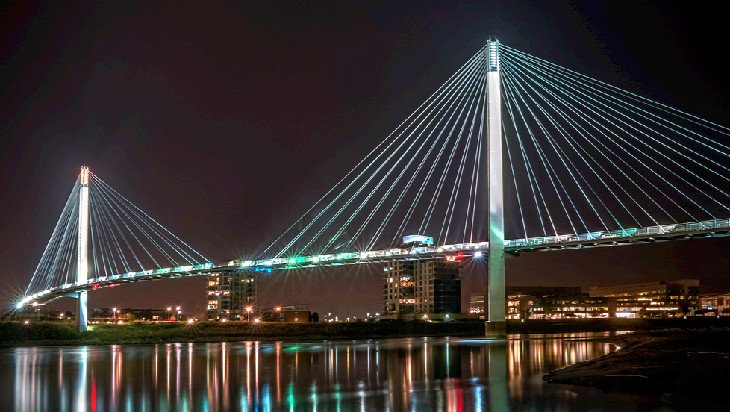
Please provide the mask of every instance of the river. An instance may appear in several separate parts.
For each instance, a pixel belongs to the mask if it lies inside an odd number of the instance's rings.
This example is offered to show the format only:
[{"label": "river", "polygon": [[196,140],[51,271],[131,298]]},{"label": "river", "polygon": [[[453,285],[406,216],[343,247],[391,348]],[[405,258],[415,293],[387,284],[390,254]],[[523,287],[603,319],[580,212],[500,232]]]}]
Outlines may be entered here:
[{"label": "river", "polygon": [[511,335],[506,344],[481,339],[451,338],[408,338],[343,341],[249,341],[218,343],[179,343],[148,345],[121,345],[62,347],[49,346],[7,348],[0,350],[0,410],[33,411],[210,411],[243,410],[327,411],[518,410],[639,410],[657,406],[654,400],[638,395],[606,393],[598,389],[543,383],[542,376],[545,372],[617,350],[614,344],[583,340],[590,337],[605,336],[609,333],[571,333],[543,335]]}]

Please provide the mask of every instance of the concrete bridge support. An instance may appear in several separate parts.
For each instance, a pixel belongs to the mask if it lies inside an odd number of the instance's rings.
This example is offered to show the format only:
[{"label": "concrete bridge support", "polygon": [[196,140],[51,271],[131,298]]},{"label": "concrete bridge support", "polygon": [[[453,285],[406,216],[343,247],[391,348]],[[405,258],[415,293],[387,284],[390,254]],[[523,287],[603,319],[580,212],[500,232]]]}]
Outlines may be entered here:
[{"label": "concrete bridge support", "polygon": [[488,153],[482,153],[482,158],[488,159],[488,198],[489,210],[488,221],[489,231],[488,292],[485,301],[487,311],[486,338],[502,339],[506,338],[505,305],[505,264],[503,202],[502,145],[501,85],[499,61],[499,41],[490,39],[487,44],[486,56],[488,65],[486,91],[486,124],[483,130],[487,130],[487,144],[482,146]]},{"label": "concrete bridge support", "polygon": [[[89,223],[89,168],[82,165],[81,170],[80,178],[78,236],[77,241],[77,273],[76,284],[86,284],[88,277],[88,245]],[[88,311],[87,304],[87,291],[81,291],[77,293],[77,323],[79,331],[83,332],[87,330]]]}]

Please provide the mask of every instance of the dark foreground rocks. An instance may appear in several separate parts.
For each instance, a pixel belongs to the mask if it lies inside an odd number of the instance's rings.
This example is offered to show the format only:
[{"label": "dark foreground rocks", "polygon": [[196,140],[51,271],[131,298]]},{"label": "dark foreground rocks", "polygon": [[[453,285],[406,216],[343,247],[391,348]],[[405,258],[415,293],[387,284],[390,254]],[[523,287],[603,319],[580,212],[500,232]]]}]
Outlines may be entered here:
[{"label": "dark foreground rocks", "polygon": [[569,366],[546,374],[543,379],[548,382],[598,387],[604,390],[654,392],[659,394],[671,401],[713,399],[727,399],[730,395],[728,387],[730,380],[730,327],[716,329],[672,329],[642,332],[626,335],[619,344],[620,350],[601,357]]}]

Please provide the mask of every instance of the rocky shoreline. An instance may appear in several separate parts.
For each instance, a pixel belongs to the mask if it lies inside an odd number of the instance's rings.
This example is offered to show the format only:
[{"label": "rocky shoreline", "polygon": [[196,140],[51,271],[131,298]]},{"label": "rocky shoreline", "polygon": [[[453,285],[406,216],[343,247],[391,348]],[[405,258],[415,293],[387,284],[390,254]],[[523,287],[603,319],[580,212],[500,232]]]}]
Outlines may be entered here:
[{"label": "rocky shoreline", "polygon": [[646,392],[655,393],[669,403],[680,403],[712,401],[725,397],[724,390],[730,380],[730,328],[714,328],[710,329],[671,329],[637,332],[610,339],[621,348],[609,354],[547,373],[543,378],[546,382],[596,387],[609,391],[636,392]]}]

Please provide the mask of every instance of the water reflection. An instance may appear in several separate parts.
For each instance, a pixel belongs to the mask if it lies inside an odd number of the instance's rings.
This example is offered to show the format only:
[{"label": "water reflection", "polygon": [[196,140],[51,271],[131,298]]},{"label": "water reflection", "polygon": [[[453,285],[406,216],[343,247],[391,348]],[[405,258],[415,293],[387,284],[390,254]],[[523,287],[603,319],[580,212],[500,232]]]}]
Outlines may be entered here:
[{"label": "water reflection", "polygon": [[76,411],[127,411],[176,410],[187,411],[268,410],[412,410],[434,409],[451,411],[472,410],[497,410],[570,406],[577,396],[600,398],[600,391],[584,388],[567,390],[541,382],[542,373],[612,351],[614,346],[602,342],[573,340],[595,334],[513,336],[506,344],[477,339],[435,338],[413,338],[364,341],[192,343],[74,347],[35,347],[0,350],[0,366],[15,369],[13,374],[0,374],[0,383],[6,388],[13,388],[12,399],[0,398],[0,409]]}]

